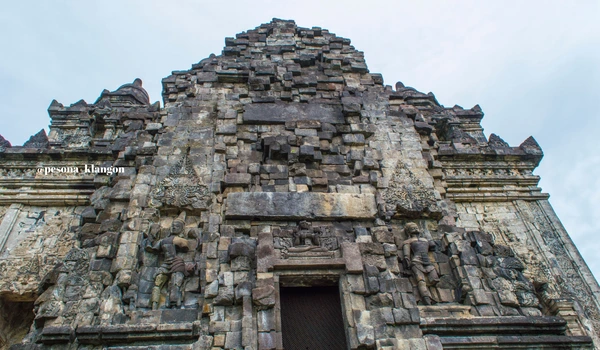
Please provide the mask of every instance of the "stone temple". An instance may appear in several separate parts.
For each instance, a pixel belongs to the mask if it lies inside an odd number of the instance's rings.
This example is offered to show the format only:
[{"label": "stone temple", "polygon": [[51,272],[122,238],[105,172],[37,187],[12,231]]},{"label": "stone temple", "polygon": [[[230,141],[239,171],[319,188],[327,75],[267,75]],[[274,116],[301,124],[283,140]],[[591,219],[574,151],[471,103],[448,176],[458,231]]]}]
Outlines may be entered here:
[{"label": "stone temple", "polygon": [[67,106],[53,100],[48,110],[51,120],[48,136],[43,130],[21,146],[13,146],[0,136],[0,349],[25,349],[600,349],[600,288],[539,187],[534,170],[542,158],[542,150],[532,137],[513,148],[496,135],[485,136],[480,124],[483,114],[481,108],[443,107],[434,97],[398,83],[393,87],[384,85],[382,75],[369,72],[362,54],[345,39],[318,27],[300,29],[293,21],[275,20],[226,40],[221,56],[213,55],[163,79],[163,104],[152,103],[139,78],[112,91],[104,90],[94,104],[82,100]]}]

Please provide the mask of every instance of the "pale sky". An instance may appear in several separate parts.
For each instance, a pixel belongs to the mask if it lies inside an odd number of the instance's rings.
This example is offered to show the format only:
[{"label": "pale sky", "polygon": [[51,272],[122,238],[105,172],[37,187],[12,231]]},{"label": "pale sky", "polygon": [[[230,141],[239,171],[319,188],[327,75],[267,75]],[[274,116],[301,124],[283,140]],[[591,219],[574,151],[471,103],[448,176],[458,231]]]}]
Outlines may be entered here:
[{"label": "pale sky", "polygon": [[161,100],[161,80],[173,70],[185,70],[211,53],[220,54],[226,38],[268,22],[273,18],[294,19],[300,27],[318,26],[351,40],[355,47],[364,52],[370,72],[382,73],[386,84],[393,86],[398,80],[423,92],[433,91],[440,103],[448,107],[457,104],[466,108],[479,104],[485,113],[483,124],[486,135],[495,132],[515,147],[532,134],[544,150],[545,156],[535,174],[542,176],[541,188],[551,195],[551,203],[595,275],[600,276],[600,158],[596,132],[600,131],[600,113],[597,104],[600,98],[600,1],[299,1],[231,1],[225,2],[177,1],[12,1],[4,3],[0,15],[0,34],[3,53],[0,57],[0,134],[17,146],[50,123],[46,110],[53,98],[66,105],[83,99],[92,104],[104,88],[111,90],[140,77],[153,101]]}]

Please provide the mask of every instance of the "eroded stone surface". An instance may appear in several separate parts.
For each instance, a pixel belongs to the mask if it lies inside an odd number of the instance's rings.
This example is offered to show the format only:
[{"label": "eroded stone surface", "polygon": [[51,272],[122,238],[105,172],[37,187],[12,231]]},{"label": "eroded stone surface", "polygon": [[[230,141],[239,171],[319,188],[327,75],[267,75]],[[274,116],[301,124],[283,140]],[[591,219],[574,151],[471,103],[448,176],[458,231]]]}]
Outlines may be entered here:
[{"label": "eroded stone surface", "polygon": [[[270,219],[282,219],[286,220],[303,219],[322,219],[326,218],[343,219],[366,219],[375,217],[375,199],[373,195],[367,194],[344,194],[302,193],[252,192],[228,194],[227,201],[226,217],[235,218],[251,218],[262,217]],[[247,205],[254,202],[252,206]]]},{"label": "eroded stone surface", "polygon": [[249,124],[267,124],[292,122],[317,121],[322,123],[341,124],[345,122],[343,113],[340,105],[331,105],[318,103],[300,104],[302,103],[276,104],[265,104],[257,104],[249,105],[245,110],[243,116],[244,123]]},{"label": "eroded stone surface", "polygon": [[384,85],[381,75],[369,72],[362,54],[347,40],[319,27],[299,28],[293,21],[276,20],[226,39],[222,55],[213,55],[162,80],[164,105],[152,103],[139,78],[112,91],[105,90],[93,104],[81,100],[67,107],[53,100],[48,110],[51,118],[50,134],[37,134],[21,148],[0,137],[0,302],[32,306],[34,320],[0,325],[0,346],[21,341],[20,349],[121,347],[161,349],[282,349],[286,338],[281,328],[279,289],[287,287],[338,286],[348,348],[420,349],[505,347],[526,344],[583,349],[598,346],[600,289],[554,214],[533,173],[543,153],[533,137],[512,148],[496,134],[486,138],[481,127],[482,108],[443,107],[431,93],[424,94],[399,82],[394,88]]}]

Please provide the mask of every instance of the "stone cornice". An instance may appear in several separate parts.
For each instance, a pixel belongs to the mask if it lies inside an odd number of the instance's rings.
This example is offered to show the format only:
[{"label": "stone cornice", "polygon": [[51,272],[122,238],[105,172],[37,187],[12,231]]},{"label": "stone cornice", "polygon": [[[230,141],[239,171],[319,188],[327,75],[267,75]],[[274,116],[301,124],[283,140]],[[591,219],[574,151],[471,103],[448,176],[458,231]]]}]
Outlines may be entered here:
[{"label": "stone cornice", "polygon": [[94,176],[89,175],[76,178],[58,178],[52,177],[37,179],[0,178],[0,205],[9,205],[15,203],[42,206],[79,206],[88,205],[90,196],[95,191]]}]

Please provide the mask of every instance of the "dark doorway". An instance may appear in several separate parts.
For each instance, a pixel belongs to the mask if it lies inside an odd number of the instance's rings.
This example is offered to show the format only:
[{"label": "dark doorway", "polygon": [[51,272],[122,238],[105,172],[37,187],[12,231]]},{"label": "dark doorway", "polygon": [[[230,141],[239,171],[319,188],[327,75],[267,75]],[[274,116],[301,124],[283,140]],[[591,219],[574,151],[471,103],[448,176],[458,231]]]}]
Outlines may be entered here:
[{"label": "dark doorway", "polygon": [[[29,331],[30,327],[34,320],[35,315],[33,311],[34,307],[34,301],[22,301],[16,296],[16,300],[11,300],[5,297],[0,298],[0,349],[7,349],[12,345],[20,343]],[[10,294],[7,296],[15,296]]]},{"label": "dark doorway", "polygon": [[345,332],[343,324],[339,291],[337,287],[295,287],[293,288],[281,288],[280,292],[283,345],[285,350],[327,350],[347,349]]}]

